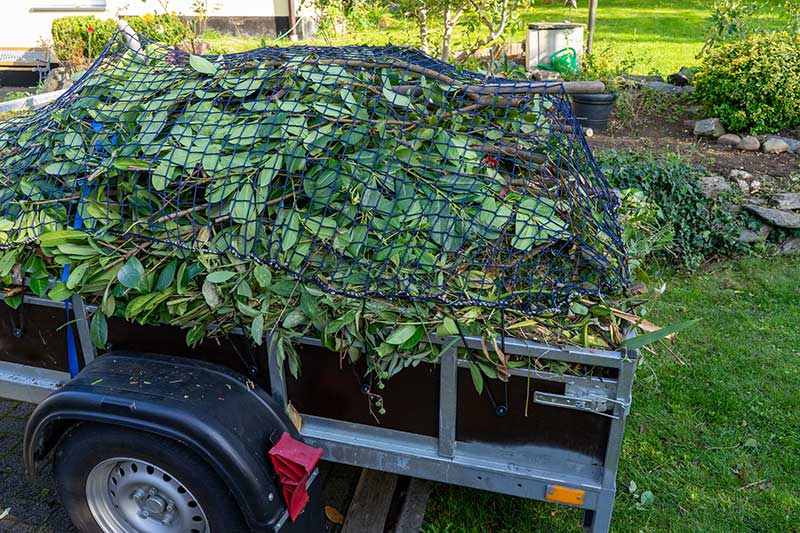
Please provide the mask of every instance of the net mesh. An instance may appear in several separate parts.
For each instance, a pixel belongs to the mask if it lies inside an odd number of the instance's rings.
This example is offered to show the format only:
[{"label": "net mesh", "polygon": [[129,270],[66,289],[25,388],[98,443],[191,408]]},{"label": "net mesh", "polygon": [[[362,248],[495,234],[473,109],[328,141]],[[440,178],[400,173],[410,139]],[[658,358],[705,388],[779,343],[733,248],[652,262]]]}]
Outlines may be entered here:
[{"label": "net mesh", "polygon": [[395,47],[312,47],[268,48],[217,57],[192,56],[133,35],[117,34],[101,56],[65,94],[48,106],[6,122],[0,130],[0,239],[5,247],[33,241],[45,232],[73,228],[113,237],[153,240],[204,253],[231,254],[288,271],[297,278],[341,295],[511,308],[530,313],[563,308],[574,296],[613,292],[627,285],[627,264],[616,215],[617,201],[594,161],[561,84],[512,81],[458,69],[411,49]]}]

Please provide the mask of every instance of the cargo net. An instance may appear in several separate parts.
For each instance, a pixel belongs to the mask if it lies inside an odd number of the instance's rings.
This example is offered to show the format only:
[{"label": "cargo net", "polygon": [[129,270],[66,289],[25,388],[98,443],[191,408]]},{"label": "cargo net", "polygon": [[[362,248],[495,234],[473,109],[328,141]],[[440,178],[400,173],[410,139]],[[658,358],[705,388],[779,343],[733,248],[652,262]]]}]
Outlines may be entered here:
[{"label": "cargo net", "polygon": [[230,254],[287,271],[299,279],[340,295],[509,308],[531,313],[560,309],[578,295],[608,293],[626,286],[627,264],[615,213],[617,202],[593,159],[561,84],[511,81],[461,70],[411,49],[392,47],[313,47],[269,48],[217,57],[192,56],[133,35],[117,34],[102,55],[66,93],[47,107],[7,122],[0,130],[0,238],[4,247],[36,240],[44,232],[68,228],[130,239],[152,240],[203,253]]}]

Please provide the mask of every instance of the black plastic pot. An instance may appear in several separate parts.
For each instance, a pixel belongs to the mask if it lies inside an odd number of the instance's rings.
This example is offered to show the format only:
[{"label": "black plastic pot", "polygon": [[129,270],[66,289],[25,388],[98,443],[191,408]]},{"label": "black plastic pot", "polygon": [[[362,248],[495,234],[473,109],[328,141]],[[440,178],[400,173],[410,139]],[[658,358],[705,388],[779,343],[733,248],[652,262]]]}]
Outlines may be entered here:
[{"label": "black plastic pot", "polygon": [[595,132],[604,131],[608,128],[609,121],[617,95],[604,93],[600,94],[572,94],[572,100],[575,113],[582,127],[587,128],[592,128]]}]

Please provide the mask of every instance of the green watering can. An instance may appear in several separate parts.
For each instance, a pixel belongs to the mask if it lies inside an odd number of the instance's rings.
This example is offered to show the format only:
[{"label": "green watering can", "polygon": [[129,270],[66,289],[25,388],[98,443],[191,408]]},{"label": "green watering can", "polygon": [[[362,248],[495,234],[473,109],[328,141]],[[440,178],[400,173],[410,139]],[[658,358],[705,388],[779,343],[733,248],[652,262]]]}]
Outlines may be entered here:
[{"label": "green watering can", "polygon": [[569,47],[557,51],[551,55],[550,61],[550,65],[542,64],[538,64],[538,67],[546,70],[558,72],[565,75],[576,74],[579,70],[577,59],[577,51],[573,48]]}]

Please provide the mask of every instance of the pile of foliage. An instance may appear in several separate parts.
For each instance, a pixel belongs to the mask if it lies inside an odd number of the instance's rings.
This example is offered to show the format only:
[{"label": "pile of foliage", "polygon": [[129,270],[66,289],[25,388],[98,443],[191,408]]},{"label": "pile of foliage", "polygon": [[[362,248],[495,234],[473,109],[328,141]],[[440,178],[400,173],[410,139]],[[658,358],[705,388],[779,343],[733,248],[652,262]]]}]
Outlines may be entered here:
[{"label": "pile of foliage", "polygon": [[597,171],[563,94],[550,94],[539,86],[496,80],[480,83],[478,77],[411,51],[393,48],[267,49],[213,61],[146,43],[138,52],[121,45],[99,60],[63,99],[33,115],[13,120],[0,129],[0,243],[5,249],[0,266],[7,305],[19,305],[24,289],[60,302],[76,292],[99,306],[91,321],[92,338],[99,348],[107,343],[107,318],[186,327],[188,344],[241,326],[258,345],[270,334],[280,359],[297,375],[299,364],[292,338],[311,334],[353,361],[363,358],[381,380],[408,366],[438,359],[441,349],[431,336],[481,335],[489,341],[482,357],[472,363],[473,376],[508,378],[508,367],[526,363],[509,359],[494,340],[501,334],[555,343],[607,348],[631,346],[622,333],[633,323],[647,331],[657,328],[627,310],[636,309],[653,295],[642,289],[629,290],[623,236],[644,254],[664,239],[653,228],[653,211],[639,194],[624,194],[625,216],[617,220],[616,200]]},{"label": "pile of foliage", "polygon": [[[85,66],[99,56],[117,31],[116,21],[109,19],[100,19],[94,16],[68,16],[55,19],[51,29],[56,57],[60,63],[75,67]],[[191,37],[191,30],[179,17],[169,14],[147,14],[140,17],[132,17],[125,19],[137,32],[155,41],[169,46],[173,46]]]},{"label": "pile of foliage", "polygon": [[[740,228],[734,216],[716,201],[708,198],[701,192],[701,177],[705,175],[703,168],[692,164],[675,155],[660,157],[635,153],[630,154],[610,150],[600,158],[601,167],[610,184],[624,189],[631,188],[642,192],[653,205],[658,206],[656,216],[658,233],[671,237],[658,247],[660,252],[668,254],[672,259],[690,268],[698,266],[705,260],[713,256],[733,254],[741,250],[742,244],[737,240]],[[653,250],[643,251],[648,254]]]},{"label": "pile of foliage", "polygon": [[712,115],[719,117],[728,128],[737,131],[751,131],[755,133],[767,133],[800,126],[800,35],[787,32],[757,34],[713,48],[704,55],[702,66],[695,79],[696,93]]}]

